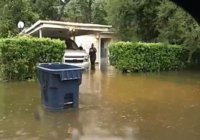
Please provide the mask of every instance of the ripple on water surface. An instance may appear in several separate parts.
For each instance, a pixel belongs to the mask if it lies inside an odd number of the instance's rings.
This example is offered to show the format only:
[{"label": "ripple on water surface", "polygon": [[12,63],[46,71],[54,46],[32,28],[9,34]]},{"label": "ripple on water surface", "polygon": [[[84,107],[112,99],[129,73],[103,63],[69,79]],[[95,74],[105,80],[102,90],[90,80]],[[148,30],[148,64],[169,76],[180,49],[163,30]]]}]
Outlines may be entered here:
[{"label": "ripple on water surface", "polygon": [[0,140],[43,140],[47,139],[60,140],[74,139],[89,140],[111,139],[120,140],[124,139],[131,140],[200,140],[200,93],[200,82],[199,73],[183,72],[176,72],[153,74],[129,74],[125,75],[118,72],[112,67],[106,67],[101,70],[91,71],[83,73],[82,85],[80,87],[80,104],[79,109],[59,112],[52,112],[44,110],[41,106],[40,92],[38,83],[29,82],[17,83],[0,83]]}]

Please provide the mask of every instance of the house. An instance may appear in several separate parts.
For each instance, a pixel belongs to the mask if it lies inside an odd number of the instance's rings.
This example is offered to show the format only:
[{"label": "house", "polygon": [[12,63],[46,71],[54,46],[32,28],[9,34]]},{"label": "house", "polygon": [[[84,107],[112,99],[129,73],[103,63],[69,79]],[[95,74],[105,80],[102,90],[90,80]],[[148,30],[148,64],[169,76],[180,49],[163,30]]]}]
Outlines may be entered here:
[{"label": "house", "polygon": [[39,20],[34,24],[30,27],[24,30],[20,33],[21,35],[26,34],[36,37],[41,37],[60,38],[64,39],[71,38],[75,41],[76,41],[80,47],[81,43],[83,48],[88,51],[90,46],[91,46],[91,43],[95,43],[94,44],[97,49],[97,62],[101,64],[101,60],[105,60],[107,63],[108,54],[107,56],[108,48],[107,50],[108,44],[109,44],[116,41],[115,37],[113,32],[109,32],[112,27],[111,25],[90,24],[86,23],[76,23],[59,21]]}]

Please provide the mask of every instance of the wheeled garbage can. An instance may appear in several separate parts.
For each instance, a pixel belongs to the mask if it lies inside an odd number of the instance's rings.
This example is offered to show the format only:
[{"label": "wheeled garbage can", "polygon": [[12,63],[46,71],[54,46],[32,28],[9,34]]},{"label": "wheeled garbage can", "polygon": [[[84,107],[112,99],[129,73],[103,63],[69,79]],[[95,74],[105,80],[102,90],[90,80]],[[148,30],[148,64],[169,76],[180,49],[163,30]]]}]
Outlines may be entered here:
[{"label": "wheeled garbage can", "polygon": [[37,67],[38,77],[41,89],[41,95],[42,105],[46,108],[56,110],[60,109],[64,109],[66,106],[77,107],[79,103],[79,87],[82,81],[82,73],[84,69],[74,66],[65,64],[55,63],[42,63],[44,64],[39,64]]}]

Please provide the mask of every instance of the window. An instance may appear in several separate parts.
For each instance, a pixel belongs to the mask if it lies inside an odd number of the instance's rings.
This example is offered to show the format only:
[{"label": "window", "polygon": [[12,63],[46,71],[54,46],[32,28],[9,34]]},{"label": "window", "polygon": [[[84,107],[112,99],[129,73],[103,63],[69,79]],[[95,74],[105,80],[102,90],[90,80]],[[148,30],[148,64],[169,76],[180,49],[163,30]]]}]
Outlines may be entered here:
[{"label": "window", "polygon": [[79,49],[77,45],[73,40],[69,39],[65,40],[65,41],[67,48],[67,49],[74,50],[78,50]]},{"label": "window", "polygon": [[63,41],[65,41],[65,43],[67,47],[68,50],[78,50],[79,49],[77,45],[73,40],[69,39],[60,38],[58,37],[59,38],[53,37],[55,38],[52,37],[51,39],[59,39]]}]

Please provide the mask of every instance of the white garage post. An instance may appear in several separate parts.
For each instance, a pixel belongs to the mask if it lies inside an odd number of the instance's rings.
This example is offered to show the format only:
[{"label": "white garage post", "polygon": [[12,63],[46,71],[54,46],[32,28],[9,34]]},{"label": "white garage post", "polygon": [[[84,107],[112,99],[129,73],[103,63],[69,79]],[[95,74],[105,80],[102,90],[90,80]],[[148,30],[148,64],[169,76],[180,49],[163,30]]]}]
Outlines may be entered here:
[{"label": "white garage post", "polygon": [[99,54],[98,52],[99,60],[99,70],[101,66],[101,35],[102,34],[98,33],[98,46]]},{"label": "white garage post", "polygon": [[73,36],[73,41],[75,41],[76,40],[75,35],[75,29],[72,29],[73,34],[72,32]]},{"label": "white garage post", "polygon": [[42,30],[40,28],[39,33],[39,38],[42,38]]},{"label": "white garage post", "polygon": [[73,41],[75,41],[75,35],[73,35]]}]

